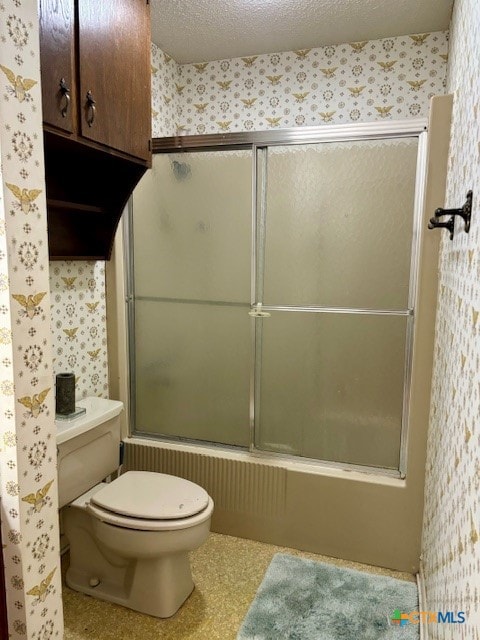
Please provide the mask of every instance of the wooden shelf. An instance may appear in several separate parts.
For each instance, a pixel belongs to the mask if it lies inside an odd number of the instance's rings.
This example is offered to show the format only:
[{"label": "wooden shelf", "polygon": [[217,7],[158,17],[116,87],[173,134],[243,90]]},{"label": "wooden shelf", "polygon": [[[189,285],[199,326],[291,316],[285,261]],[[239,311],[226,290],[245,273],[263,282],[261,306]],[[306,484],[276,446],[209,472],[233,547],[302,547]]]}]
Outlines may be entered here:
[{"label": "wooden shelf", "polygon": [[47,199],[47,207],[51,209],[55,208],[57,209],[61,209],[65,211],[72,211],[85,212],[96,213],[101,214],[106,212],[104,208],[98,206],[81,203],[65,201],[61,200]]},{"label": "wooden shelf", "polygon": [[123,211],[134,188],[147,169],[146,163],[132,161],[109,153],[81,142],[56,135],[48,131],[44,131],[45,164],[46,170],[49,255],[51,260],[73,259],[78,260],[109,260],[117,227]]}]

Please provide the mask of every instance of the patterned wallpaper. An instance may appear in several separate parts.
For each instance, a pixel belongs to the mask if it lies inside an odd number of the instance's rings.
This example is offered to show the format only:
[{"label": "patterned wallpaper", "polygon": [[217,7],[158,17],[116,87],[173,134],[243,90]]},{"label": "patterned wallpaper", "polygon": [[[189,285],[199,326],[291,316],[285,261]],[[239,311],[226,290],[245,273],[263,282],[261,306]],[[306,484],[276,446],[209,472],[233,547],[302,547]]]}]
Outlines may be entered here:
[{"label": "patterned wallpaper", "polygon": [[453,242],[444,233],[442,238],[434,372],[428,452],[423,542],[423,558],[428,610],[462,610],[468,612],[468,625],[429,625],[429,638],[447,640],[472,640],[480,638],[480,349],[480,7],[478,0],[456,0],[452,19],[448,87],[454,98],[446,203],[450,208],[463,205],[467,190],[473,189],[472,227],[468,235],[462,231],[462,225],[457,223]]},{"label": "patterned wallpaper", "polygon": [[[52,640],[63,636],[56,499],[54,404],[49,295],[47,242],[41,123],[37,4],[23,0],[4,0],[0,5],[0,148],[1,160],[0,213],[0,470],[1,519],[10,619],[11,639]],[[425,115],[429,95],[443,92],[447,46],[446,33],[435,33],[192,65],[180,65],[158,50],[152,60],[154,92],[154,135],[170,135],[185,128],[195,133],[247,130],[330,122],[335,123]],[[474,222],[470,236],[459,234],[451,244],[444,242],[439,308],[436,380],[432,409],[432,428],[424,548],[429,603],[478,603],[478,536],[480,467],[473,447],[478,445],[479,384],[478,349],[473,340],[480,330],[478,229]],[[75,366],[79,374],[79,395],[106,393],[104,264],[78,263],[51,263],[52,302],[55,370]],[[449,189],[449,204],[461,202],[467,187],[479,191],[478,128],[479,91],[473,75],[478,73],[480,8],[475,0],[457,0],[454,21],[450,87],[457,92]],[[461,496],[463,509],[449,509],[446,523],[441,503],[455,505]],[[461,379],[475,384],[453,383]]]},{"label": "patterned wallpaper", "polygon": [[108,369],[106,316],[105,263],[101,261],[55,261],[50,264],[50,281],[53,343],[54,373],[73,372],[76,377],[76,394],[77,400],[89,395],[108,397]]},{"label": "patterned wallpaper", "polygon": [[178,82],[180,65],[170,56],[159,49],[159,47],[152,43],[151,48],[152,82],[151,88],[152,92],[152,137],[159,137],[175,135],[177,131],[177,122],[179,122],[180,116],[179,108],[180,86]]},{"label": "patterned wallpaper", "polygon": [[152,44],[153,135],[159,137],[183,132],[197,134],[270,129],[308,125],[335,124],[427,116],[429,97],[444,93],[448,45],[447,32],[435,32],[262,55],[190,64],[178,64],[168,55]]},{"label": "patterned wallpaper", "polygon": [[9,632],[12,640],[61,640],[63,634],[57,505],[55,423],[49,302],[48,261],[38,34],[37,2],[17,0],[3,0],[0,4],[0,145],[1,152],[0,229],[0,483],[2,536],[9,615]]}]

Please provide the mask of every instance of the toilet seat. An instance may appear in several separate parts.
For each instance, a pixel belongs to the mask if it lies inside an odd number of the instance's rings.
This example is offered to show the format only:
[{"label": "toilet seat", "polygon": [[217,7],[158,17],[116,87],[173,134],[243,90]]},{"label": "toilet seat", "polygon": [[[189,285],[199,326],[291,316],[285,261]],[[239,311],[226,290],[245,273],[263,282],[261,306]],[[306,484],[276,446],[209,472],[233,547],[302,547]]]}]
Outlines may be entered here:
[{"label": "toilet seat", "polygon": [[196,515],[184,518],[178,519],[155,520],[151,519],[141,519],[117,514],[101,508],[90,502],[86,505],[87,511],[95,517],[104,522],[122,528],[132,529],[140,531],[166,531],[186,529],[202,523],[210,518],[213,511],[214,503],[210,497],[206,508]]},{"label": "toilet seat", "polygon": [[91,495],[86,509],[93,515],[104,522],[120,527],[148,531],[177,530],[187,528],[203,522],[209,518],[213,510],[213,501],[202,487],[182,478],[155,472],[129,471]]}]

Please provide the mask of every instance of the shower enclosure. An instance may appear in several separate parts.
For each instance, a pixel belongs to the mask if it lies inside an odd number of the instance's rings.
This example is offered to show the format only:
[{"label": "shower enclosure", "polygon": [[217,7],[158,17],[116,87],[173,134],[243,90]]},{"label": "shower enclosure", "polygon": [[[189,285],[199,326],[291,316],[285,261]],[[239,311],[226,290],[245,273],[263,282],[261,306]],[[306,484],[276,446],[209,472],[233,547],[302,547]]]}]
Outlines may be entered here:
[{"label": "shower enclosure", "polygon": [[127,223],[129,280],[128,298],[130,353],[131,425],[135,435],[244,448],[259,455],[304,459],[400,476],[404,470],[409,408],[410,377],[418,260],[419,220],[423,199],[425,122],[414,120],[400,123],[338,126],[223,136],[192,136],[157,142],[152,170],[146,173],[132,195]]}]

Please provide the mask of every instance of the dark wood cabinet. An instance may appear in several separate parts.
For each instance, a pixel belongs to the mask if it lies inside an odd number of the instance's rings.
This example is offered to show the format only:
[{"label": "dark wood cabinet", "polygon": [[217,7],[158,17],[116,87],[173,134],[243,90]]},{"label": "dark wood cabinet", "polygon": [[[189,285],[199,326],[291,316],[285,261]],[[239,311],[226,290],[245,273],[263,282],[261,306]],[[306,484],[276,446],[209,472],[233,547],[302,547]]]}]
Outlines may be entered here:
[{"label": "dark wood cabinet", "polygon": [[74,132],[74,122],[76,118],[76,95],[74,57],[74,0],[41,0],[40,8],[41,74],[43,119],[46,124],[70,134]]},{"label": "dark wood cabinet", "polygon": [[95,0],[40,0],[40,46],[49,242],[50,259],[109,259],[117,224],[126,203],[138,181],[151,163],[151,74],[150,55],[151,41],[149,0],[116,0],[112,3]]},{"label": "dark wood cabinet", "polygon": [[[81,135],[102,144],[146,160],[150,159],[151,119],[151,98],[150,35],[147,48],[145,44],[145,33],[150,34],[149,8],[145,0],[117,0],[113,2],[80,2],[78,11],[80,91],[83,113],[81,117]],[[93,98],[95,112],[89,105],[87,94]]]}]

